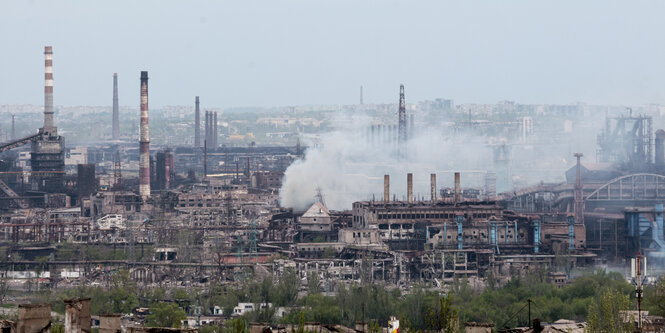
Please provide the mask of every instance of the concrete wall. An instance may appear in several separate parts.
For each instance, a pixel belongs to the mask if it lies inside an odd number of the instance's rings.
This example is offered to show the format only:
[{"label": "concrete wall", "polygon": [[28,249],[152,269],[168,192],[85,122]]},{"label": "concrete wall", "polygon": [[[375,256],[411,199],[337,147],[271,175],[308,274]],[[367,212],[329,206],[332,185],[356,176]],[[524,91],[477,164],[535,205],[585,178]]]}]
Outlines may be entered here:
[{"label": "concrete wall", "polygon": [[99,333],[119,333],[122,331],[121,326],[121,314],[100,314],[99,317],[100,322],[99,329]]},{"label": "concrete wall", "polygon": [[18,306],[18,314],[17,333],[36,333],[41,332],[46,333],[50,333],[51,327],[51,308],[50,304],[22,304]]},{"label": "concrete wall", "polygon": [[90,298],[85,299],[79,299],[65,300],[65,333],[91,333],[91,327],[90,304]]}]

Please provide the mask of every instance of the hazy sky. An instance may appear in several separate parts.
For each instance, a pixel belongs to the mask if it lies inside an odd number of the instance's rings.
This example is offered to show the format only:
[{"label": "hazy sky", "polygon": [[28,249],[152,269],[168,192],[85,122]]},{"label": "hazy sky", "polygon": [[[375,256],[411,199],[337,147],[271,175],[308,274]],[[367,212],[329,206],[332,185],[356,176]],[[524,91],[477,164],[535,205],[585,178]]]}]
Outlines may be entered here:
[{"label": "hazy sky", "polygon": [[195,94],[201,96],[202,106],[273,106],[315,104],[349,104],[358,102],[359,86],[363,84],[366,103],[397,102],[399,83],[406,84],[407,102],[442,97],[462,102],[492,103],[504,99],[528,103],[565,103],[581,101],[592,103],[636,105],[665,102],[665,1],[513,1],[509,0],[467,1],[420,0],[416,1],[361,0],[243,1],[0,1],[0,104],[43,104],[43,45],[54,46],[55,105],[111,105],[113,72],[119,73],[120,105],[139,106],[139,71],[149,70],[151,107],[193,104]]}]

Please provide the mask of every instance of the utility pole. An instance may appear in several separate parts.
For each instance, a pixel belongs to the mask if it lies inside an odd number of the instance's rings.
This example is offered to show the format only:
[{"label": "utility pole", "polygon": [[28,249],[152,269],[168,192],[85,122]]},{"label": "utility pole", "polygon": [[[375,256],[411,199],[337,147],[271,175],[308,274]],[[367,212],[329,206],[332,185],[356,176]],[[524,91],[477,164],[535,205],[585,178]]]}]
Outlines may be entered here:
[{"label": "utility pole", "polygon": [[[638,313],[638,319],[637,328],[636,332],[642,332],[641,308],[643,295],[643,282],[646,277],[646,257],[642,258],[641,254],[638,252],[636,258],[631,258],[631,276],[635,285],[636,289],[636,294]],[[642,265],[644,265],[644,270],[642,269]]]}]

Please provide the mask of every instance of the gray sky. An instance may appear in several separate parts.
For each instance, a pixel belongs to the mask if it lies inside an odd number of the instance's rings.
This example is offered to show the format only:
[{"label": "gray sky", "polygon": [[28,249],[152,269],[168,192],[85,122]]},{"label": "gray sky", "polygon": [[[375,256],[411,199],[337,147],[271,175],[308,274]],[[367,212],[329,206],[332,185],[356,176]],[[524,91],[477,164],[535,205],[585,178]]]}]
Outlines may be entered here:
[{"label": "gray sky", "polygon": [[139,105],[139,70],[150,71],[150,107],[193,104],[194,96],[200,94],[202,106],[269,106],[315,104],[349,104],[358,102],[359,86],[364,85],[366,103],[397,102],[399,83],[406,84],[407,102],[442,97],[462,102],[492,103],[504,99],[528,103],[565,103],[581,101],[602,104],[665,103],[665,1],[511,1],[449,1],[435,0],[401,1],[380,0],[226,1],[1,1],[0,5],[0,104],[43,104],[43,45],[54,46],[55,105],[111,105],[112,72],[119,72],[120,105]]}]

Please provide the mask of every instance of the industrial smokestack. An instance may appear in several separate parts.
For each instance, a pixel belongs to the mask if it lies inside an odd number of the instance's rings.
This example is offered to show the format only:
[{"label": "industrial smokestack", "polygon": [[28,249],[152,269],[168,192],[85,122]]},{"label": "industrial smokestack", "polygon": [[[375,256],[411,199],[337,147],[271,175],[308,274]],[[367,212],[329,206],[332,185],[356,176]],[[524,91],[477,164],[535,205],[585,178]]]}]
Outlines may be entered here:
[{"label": "industrial smokestack", "polygon": [[363,87],[361,84],[360,89],[360,105],[363,105],[364,104],[363,99]]},{"label": "industrial smokestack", "polygon": [[655,165],[658,170],[662,170],[665,169],[665,130],[661,129],[658,129],[655,134],[656,137],[655,142]]},{"label": "industrial smokestack", "polygon": [[204,141],[205,141],[209,143],[210,141],[210,130],[209,128],[210,124],[209,115],[209,111],[205,111],[205,124],[204,129],[205,131],[204,136],[205,134]]},{"label": "industrial smokestack", "polygon": [[436,201],[437,199],[437,192],[436,179],[436,175],[437,174],[433,173],[430,175],[431,189],[431,201]]},{"label": "industrial smokestack", "polygon": [[44,99],[45,97],[44,108],[44,121],[43,130],[49,132],[53,130],[54,126],[53,116],[54,112],[53,101],[53,77],[52,56],[53,54],[51,46],[46,46],[44,54],[45,56],[45,92]]},{"label": "industrial smokestack", "polygon": [[15,140],[16,139],[15,132],[15,116],[16,115],[12,114],[12,119],[11,136],[11,140]]},{"label": "industrial smokestack", "polygon": [[146,199],[146,198],[150,197],[150,160],[149,137],[149,126],[148,103],[148,71],[141,71],[140,84],[140,149],[139,172],[139,192],[142,198]]},{"label": "industrial smokestack", "polygon": [[196,96],[195,99],[195,148],[200,148],[200,119],[199,100],[199,96]]},{"label": "industrial smokestack", "polygon": [[408,173],[407,176],[407,201],[410,203],[414,202],[413,201],[413,177],[412,173]]},{"label": "industrial smokestack", "polygon": [[218,130],[217,117],[217,113],[216,110],[213,114],[213,139],[212,137],[213,145],[213,150],[216,150],[218,146]]},{"label": "industrial smokestack", "polygon": [[118,94],[118,77],[117,73],[113,73],[113,96],[112,119],[112,140],[119,140],[119,117]]},{"label": "industrial smokestack", "polygon": [[581,175],[581,157],[583,157],[583,153],[576,153],[573,155],[577,158],[576,171],[576,180],[574,194],[574,223],[580,224],[584,224],[584,208],[583,187]]},{"label": "industrial smokestack", "polygon": [[459,172],[455,172],[454,175],[454,183],[455,181],[454,188],[454,199],[456,204],[460,202],[461,190],[460,178],[460,174]]},{"label": "industrial smokestack", "polygon": [[384,176],[384,202],[389,202],[390,200],[390,183],[389,178],[391,177],[387,174],[385,175]]}]

